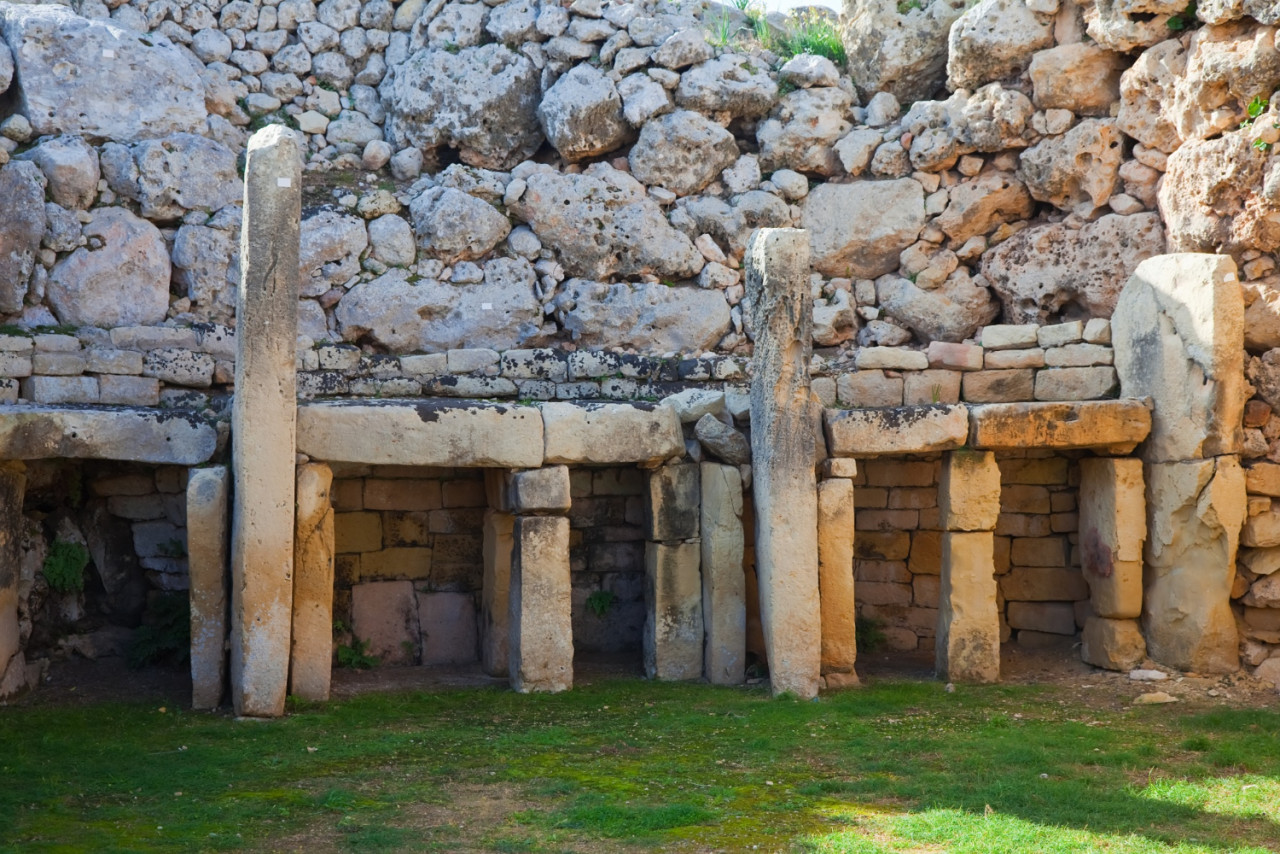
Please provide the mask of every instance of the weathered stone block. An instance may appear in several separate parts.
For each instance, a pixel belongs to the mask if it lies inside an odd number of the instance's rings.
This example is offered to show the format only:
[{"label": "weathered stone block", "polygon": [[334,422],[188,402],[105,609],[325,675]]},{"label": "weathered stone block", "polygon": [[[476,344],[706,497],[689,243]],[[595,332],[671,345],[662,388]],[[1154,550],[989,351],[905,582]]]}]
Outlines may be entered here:
[{"label": "weathered stone block", "polygon": [[902,377],[887,377],[882,370],[860,370],[854,373],[842,374],[837,381],[837,398],[845,406],[859,408],[893,406],[902,406],[904,399],[904,381]]},{"label": "weathered stone block", "polygon": [[818,483],[818,544],[822,642],[821,670],[824,676],[839,675],[851,676],[855,685],[857,680],[854,670],[857,656],[855,583],[853,574],[855,526],[854,488],[852,481],[845,479],[828,479]]},{"label": "weathered stone block", "polygon": [[99,390],[97,377],[65,376],[29,376],[21,380],[21,397],[42,404],[93,404],[99,402]]},{"label": "weathered stone block", "polygon": [[649,542],[646,547],[646,598],[649,606],[644,629],[644,660],[647,677],[665,681],[698,679],[702,676],[704,631],[699,542],[669,543]]},{"label": "weathered stone block", "polygon": [[416,664],[421,638],[416,595],[412,581],[376,581],[358,584],[352,587],[352,634],[358,641],[366,643],[367,654],[377,657],[382,664]]},{"label": "weathered stone block", "polygon": [[215,451],[217,438],[215,429],[189,413],[136,410],[69,409],[29,405],[0,407],[0,459],[36,459],[57,458],[106,459],[181,465],[198,465],[209,460]]},{"label": "weathered stone block", "polygon": [[99,402],[106,405],[145,406],[155,406],[159,403],[160,383],[158,379],[138,376],[103,374],[97,377],[99,392]]},{"label": "weathered stone block", "polygon": [[962,393],[964,400],[970,403],[995,403],[1032,400],[1034,393],[1034,371],[1030,369],[1012,369],[1008,370],[987,370],[965,373],[962,382]]},{"label": "weathered stone block", "polygon": [[452,592],[419,592],[417,596],[419,624],[422,632],[422,644],[421,663],[425,665],[454,665],[471,663],[477,661],[477,623],[475,601],[472,594]]},{"label": "weathered stone block", "polygon": [[1076,601],[1089,597],[1089,588],[1080,572],[1066,567],[1014,567],[1010,572],[1000,578],[999,589],[1005,601]]},{"label": "weathered stone block", "polygon": [[1141,401],[1117,400],[1074,403],[1039,403],[991,404],[971,408],[970,446],[993,450],[1022,450],[1028,448],[1064,449],[1097,448],[1126,454],[1147,436],[1151,428],[1151,413]]},{"label": "weathered stone block", "polygon": [[290,693],[307,700],[325,700],[329,698],[333,651],[333,607],[335,543],[334,516],[330,499],[333,471],[326,465],[315,462],[298,467],[296,486],[297,503],[294,544],[292,624],[290,665]]},{"label": "weathered stone block", "polygon": [[381,579],[403,578],[412,579],[425,579],[431,577],[433,558],[433,549],[420,547],[400,547],[396,548],[386,548],[379,551],[364,553],[361,560],[362,577]]},{"label": "weathered stone block", "polygon": [[684,453],[684,441],[679,419],[674,409],[667,406],[638,403],[630,404],[598,404],[549,403],[540,405],[545,429],[545,458],[547,463],[592,464],[600,465],[630,463],[653,465]]},{"label": "weathered stone block", "polygon": [[701,493],[700,517],[702,598],[703,620],[706,637],[704,657],[704,675],[713,684],[740,684],[745,677],[746,641],[745,575],[743,569],[744,540],[742,479],[737,467],[704,462],[700,467],[699,481]]},{"label": "weathered stone block", "polygon": [[543,420],[533,407],[465,401],[416,400],[410,401],[331,401],[307,403],[298,407],[298,449],[315,459],[393,465],[535,468],[543,464]]},{"label": "weathered stone block", "polygon": [[1151,435],[1143,449],[1143,458],[1156,464],[1239,452],[1242,440],[1241,424],[1244,401],[1244,306],[1234,261],[1226,255],[1176,254],[1152,257],[1142,261],[1122,291],[1112,319],[1112,335],[1123,397],[1136,398],[1151,397],[1155,402]]},{"label": "weathered stone block", "polygon": [[700,500],[699,466],[692,464],[667,465],[654,470],[649,477],[648,503],[646,513],[648,528],[647,535],[651,540],[663,542],[698,538],[699,534],[699,517],[698,508]]},{"label": "weathered stone block", "polygon": [[967,408],[959,405],[923,405],[886,409],[864,410],[825,410],[824,425],[829,451],[836,456],[869,456],[891,454],[924,453],[961,447],[966,441],[969,429]]},{"label": "weathered stone block", "polygon": [[1052,602],[1032,602],[1019,601],[1008,603],[1007,620],[1010,628],[1062,635],[1074,635],[1076,631],[1074,608],[1070,603]]},{"label": "weathered stone block", "polygon": [[981,531],[995,529],[1000,513],[1001,491],[1000,471],[993,453],[977,451],[952,451],[944,456],[938,492],[939,508],[943,529],[953,531]]},{"label": "weathered stone block", "polygon": [[516,517],[513,528],[513,546],[509,593],[509,675],[513,689],[521,693],[563,691],[573,687],[573,654],[569,549],[569,520],[563,517]]},{"label": "weathered stone block", "polygon": [[571,499],[569,470],[567,466],[557,465],[509,473],[507,477],[509,502],[513,512],[524,514],[537,513],[565,513],[570,509]]},{"label": "weathered stone block", "polygon": [[1146,657],[1146,643],[1139,628],[1137,620],[1121,619],[1109,619],[1091,615],[1086,621],[1082,635],[1081,657],[1085,662],[1101,668],[1123,672],[1137,667]]},{"label": "weathered stone block", "polygon": [[1142,551],[1147,532],[1145,486],[1141,461],[1137,459],[1087,458],[1080,461],[1081,480],[1078,495],[1081,563],[1084,575],[1089,584],[1093,609],[1098,616],[1110,619],[1126,619],[1140,617],[1142,607]]},{"label": "weathered stone block", "polygon": [[951,681],[986,683],[998,681],[1000,662],[1000,624],[996,602],[996,585],[993,562],[993,535],[989,532],[948,533],[942,535],[942,568],[936,640],[936,667],[939,678]]},{"label": "weathered stone block", "polygon": [[440,482],[435,480],[408,478],[387,479],[377,478],[369,478],[364,481],[363,504],[367,510],[421,511],[440,509],[443,505],[443,500]]},{"label": "weathered stone block", "polygon": [[23,502],[26,484],[25,466],[18,462],[6,462],[0,466],[0,699],[26,688],[25,669],[19,614],[19,567],[22,555]]},{"label": "weathered stone block", "polygon": [[1091,400],[1110,397],[1114,395],[1117,385],[1116,371],[1113,367],[1102,366],[1100,367],[1072,367],[1052,368],[1038,371],[1036,375],[1034,394],[1035,399],[1039,401],[1064,401]]},{"label": "weathered stone block", "polygon": [[486,511],[483,524],[483,574],[480,628],[481,636],[481,658],[485,672],[494,676],[503,676],[508,674],[510,629],[509,614],[509,597],[513,539],[514,515],[497,510]]},{"label": "weathered stone block", "polygon": [[1150,464],[1146,467],[1148,538],[1144,554],[1146,567],[1142,622],[1151,657],[1168,666],[1203,673],[1233,672],[1238,668],[1237,631],[1229,602],[1234,578],[1239,532],[1247,511],[1244,474],[1233,456],[1212,459]]},{"label": "weathered stone block", "polygon": [[382,514],[373,512],[337,513],[334,520],[336,549],[341,553],[355,553],[379,551],[383,546]]}]

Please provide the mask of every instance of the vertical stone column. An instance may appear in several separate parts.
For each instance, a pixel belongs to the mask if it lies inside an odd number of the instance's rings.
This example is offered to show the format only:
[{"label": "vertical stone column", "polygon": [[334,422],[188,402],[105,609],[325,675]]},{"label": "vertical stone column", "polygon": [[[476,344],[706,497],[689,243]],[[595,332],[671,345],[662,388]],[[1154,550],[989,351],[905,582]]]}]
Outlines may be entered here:
[{"label": "vertical stone column", "polygon": [[509,648],[508,673],[512,687],[520,693],[565,691],[573,686],[572,602],[569,553],[569,521],[566,514],[571,504],[569,475],[567,466],[551,466],[543,468],[510,473],[506,478],[507,498],[514,513],[508,599]]},{"label": "vertical stone column", "polygon": [[943,528],[941,556],[941,583],[936,644],[936,668],[939,678],[949,681],[981,683],[997,682],[1000,674],[1000,633],[994,561],[994,532],[1000,509],[1000,472],[993,453],[962,450],[945,453],[939,487],[939,509]]},{"label": "vertical stone column", "polygon": [[241,278],[237,302],[237,355],[232,423],[234,493],[231,557],[233,582],[232,593],[231,679],[233,706],[237,715],[270,717],[283,714],[289,664],[295,496],[296,349],[299,261],[301,151],[295,132],[274,124],[254,134],[248,143],[245,179],[245,198],[241,243]]},{"label": "vertical stone column", "polygon": [[1091,458],[1081,460],[1078,500],[1080,547],[1083,573],[1089,585],[1092,611],[1085,624],[1081,654],[1083,660],[1096,666],[1114,670],[1128,670],[1138,665],[1146,655],[1146,646],[1137,621],[1142,609],[1142,552],[1147,530],[1142,460],[1137,459]]},{"label": "vertical stone column", "polygon": [[745,677],[746,633],[745,575],[743,565],[744,548],[742,479],[738,467],[714,463],[702,463],[699,469],[702,602],[705,643],[703,668],[706,677],[712,684],[731,685],[743,683]]},{"label": "vertical stone column", "polygon": [[22,650],[18,614],[18,589],[23,517],[22,513],[26,482],[25,466],[20,462],[2,462],[0,466],[0,699],[27,688],[25,660]]},{"label": "vertical stone column", "polygon": [[1143,626],[1149,655],[1166,665],[1202,673],[1232,672],[1239,667],[1237,628],[1229,605],[1240,529],[1246,517],[1246,489],[1239,461],[1244,400],[1244,307],[1234,262],[1229,256],[1177,254],[1151,257],[1140,264],[1121,293],[1112,320],[1115,360],[1123,397],[1149,398],[1153,404],[1151,433],[1140,449],[1145,466],[1148,531],[1144,554]]},{"label": "vertical stone column", "polygon": [[510,630],[508,613],[513,544],[514,515],[491,508],[483,516],[483,573],[481,629],[482,662],[485,672],[493,676],[508,676]]},{"label": "vertical stone column", "polygon": [[188,477],[186,500],[191,644],[192,705],[194,709],[213,709],[219,706],[224,695],[227,670],[229,543],[229,523],[230,473],[224,465],[191,470]]},{"label": "vertical stone column", "polygon": [[753,460],[752,483],[756,535],[755,552],[762,621],[773,693],[791,692],[802,698],[816,697],[820,676],[821,646],[817,535],[816,438],[810,392],[809,364],[812,352],[812,310],[808,234],[796,229],[760,229],[751,237],[746,258],[746,283],[755,348],[750,398]]},{"label": "vertical stone column", "polygon": [[325,700],[329,699],[333,652],[333,605],[335,553],[334,516],[330,496],[333,478],[331,467],[321,463],[309,463],[298,467],[296,481],[297,496],[290,682],[290,693],[307,700]]},{"label": "vertical stone column", "polygon": [[676,464],[661,467],[650,473],[647,511],[648,539],[646,546],[646,617],[643,640],[645,669],[649,678],[663,680],[685,680],[701,678],[703,666],[704,632],[700,555],[700,478],[698,464]]},{"label": "vertical stone column", "polygon": [[818,543],[821,622],[821,671],[827,688],[851,687],[859,683],[855,668],[857,652],[856,639],[856,609],[854,571],[855,513],[853,481],[847,478],[829,478],[818,483]]}]

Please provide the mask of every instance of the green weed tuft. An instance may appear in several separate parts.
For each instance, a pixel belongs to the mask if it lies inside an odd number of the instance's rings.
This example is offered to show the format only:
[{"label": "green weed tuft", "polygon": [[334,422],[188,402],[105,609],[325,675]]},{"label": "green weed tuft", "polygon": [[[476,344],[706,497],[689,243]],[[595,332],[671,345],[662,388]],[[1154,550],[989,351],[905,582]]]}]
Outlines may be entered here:
[{"label": "green weed tuft", "polygon": [[90,558],[88,550],[83,544],[59,540],[52,544],[42,566],[42,573],[51,589],[61,593],[78,592],[84,589],[84,570],[87,566]]}]

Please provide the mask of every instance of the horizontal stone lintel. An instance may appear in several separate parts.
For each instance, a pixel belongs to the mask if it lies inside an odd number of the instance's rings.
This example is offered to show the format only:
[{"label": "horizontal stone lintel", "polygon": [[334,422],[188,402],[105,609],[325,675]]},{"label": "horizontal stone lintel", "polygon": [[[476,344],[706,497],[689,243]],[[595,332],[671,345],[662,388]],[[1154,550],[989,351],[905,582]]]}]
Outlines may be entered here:
[{"label": "horizontal stone lintel", "polygon": [[931,405],[845,410],[826,409],[823,420],[830,455],[837,457],[866,457],[935,452],[966,447],[985,450],[1017,450],[1033,448],[1060,450],[1091,449],[1111,454],[1128,454],[1150,433],[1151,415],[1144,401],[1135,400],[1104,400],[1106,401]]},{"label": "horizontal stone lintel", "polygon": [[299,404],[297,425],[298,451],[316,460],[372,464],[525,469],[550,464],[652,464],[684,453],[680,421],[671,407],[646,403],[573,403],[561,402],[526,405],[451,399],[328,400]]},{"label": "horizontal stone lintel", "polygon": [[19,460],[52,459],[95,459],[192,466],[211,460],[217,446],[217,434],[213,425],[192,411],[101,406],[0,405],[0,459]]}]

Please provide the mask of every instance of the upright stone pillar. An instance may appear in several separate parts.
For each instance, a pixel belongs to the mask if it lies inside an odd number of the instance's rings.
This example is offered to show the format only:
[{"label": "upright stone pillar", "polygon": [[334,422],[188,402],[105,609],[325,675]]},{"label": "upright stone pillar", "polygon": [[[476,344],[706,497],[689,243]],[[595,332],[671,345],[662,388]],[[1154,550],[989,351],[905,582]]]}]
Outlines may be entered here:
[{"label": "upright stone pillar", "polygon": [[27,688],[25,660],[22,650],[18,614],[18,589],[23,517],[22,513],[26,482],[25,467],[21,462],[0,462],[0,700]]},{"label": "upright stone pillar", "polygon": [[746,291],[751,304],[751,323],[755,344],[750,400],[753,457],[752,482],[756,537],[755,552],[762,621],[773,693],[791,692],[804,699],[816,696],[820,682],[821,643],[817,535],[816,437],[810,392],[809,364],[812,352],[812,308],[808,234],[796,229],[760,229],[751,237],[746,258]]},{"label": "upright stone pillar", "polygon": [[509,643],[508,675],[513,688],[520,693],[564,691],[573,686],[572,598],[569,553],[569,521],[566,515],[571,503],[569,474],[566,466],[549,467],[511,473],[507,477],[507,499],[516,515],[513,522],[508,607]]},{"label": "upright stone pillar", "polygon": [[645,668],[648,678],[663,680],[688,680],[701,678],[703,669],[704,629],[700,556],[700,472],[697,464],[675,464],[658,468],[650,473],[647,517],[649,526],[646,548],[646,617],[643,642]]},{"label": "upright stone pillar", "polygon": [[699,466],[702,602],[705,635],[704,674],[712,684],[732,685],[744,682],[746,651],[746,604],[744,567],[743,492],[741,475],[738,467],[714,463],[703,463]]},{"label": "upright stone pillar", "polygon": [[513,544],[514,515],[491,507],[483,517],[483,571],[481,629],[482,663],[486,673],[493,676],[508,676],[510,626],[508,613]]},{"label": "upright stone pillar", "polygon": [[1144,488],[1143,465],[1141,459],[1088,458],[1080,461],[1080,485],[1078,494],[1079,538],[1083,573],[1090,588],[1092,614],[1086,621],[1081,652],[1083,660],[1096,666],[1114,670],[1129,670],[1141,662],[1146,654],[1146,646],[1137,622],[1142,610],[1142,552],[1147,530]]},{"label": "upright stone pillar", "polygon": [[821,617],[821,671],[827,688],[837,688],[857,685],[859,681],[855,669],[857,652],[856,639],[856,608],[854,574],[855,515],[853,481],[847,478],[828,478],[818,483],[818,544]]},{"label": "upright stone pillar", "polygon": [[224,465],[190,470],[186,500],[191,642],[192,707],[199,710],[214,709],[220,705],[224,696],[227,670],[229,547],[229,523],[230,473]]},{"label": "upright stone pillar", "polygon": [[1230,601],[1240,529],[1246,517],[1245,483],[1238,457],[1242,444],[1244,392],[1243,299],[1233,260],[1224,255],[1175,254],[1149,258],[1140,264],[1121,293],[1112,320],[1115,360],[1123,397],[1149,398],[1153,404],[1151,433],[1140,449],[1145,466],[1148,529],[1142,621],[1149,655],[1166,665],[1202,673],[1227,673],[1239,668],[1238,637]]},{"label": "upright stone pillar", "polygon": [[325,700],[329,699],[333,652],[333,605],[335,553],[334,516],[330,498],[333,476],[329,465],[310,462],[298,468],[296,481],[297,499],[295,543],[292,643],[290,679],[290,693],[307,700]]},{"label": "upright stone pillar", "polygon": [[942,524],[941,583],[935,653],[937,676],[948,681],[979,683],[997,682],[1000,674],[1000,633],[994,561],[994,531],[1000,511],[1000,472],[993,453],[961,450],[945,453],[939,487],[939,507]]},{"label": "upright stone pillar", "polygon": [[237,355],[232,423],[234,494],[232,541],[232,614],[231,673],[233,706],[237,715],[267,717],[283,714],[289,667],[295,496],[296,349],[299,263],[300,195],[302,153],[295,132],[274,124],[254,134],[248,142],[241,247],[241,278],[237,302]]}]

